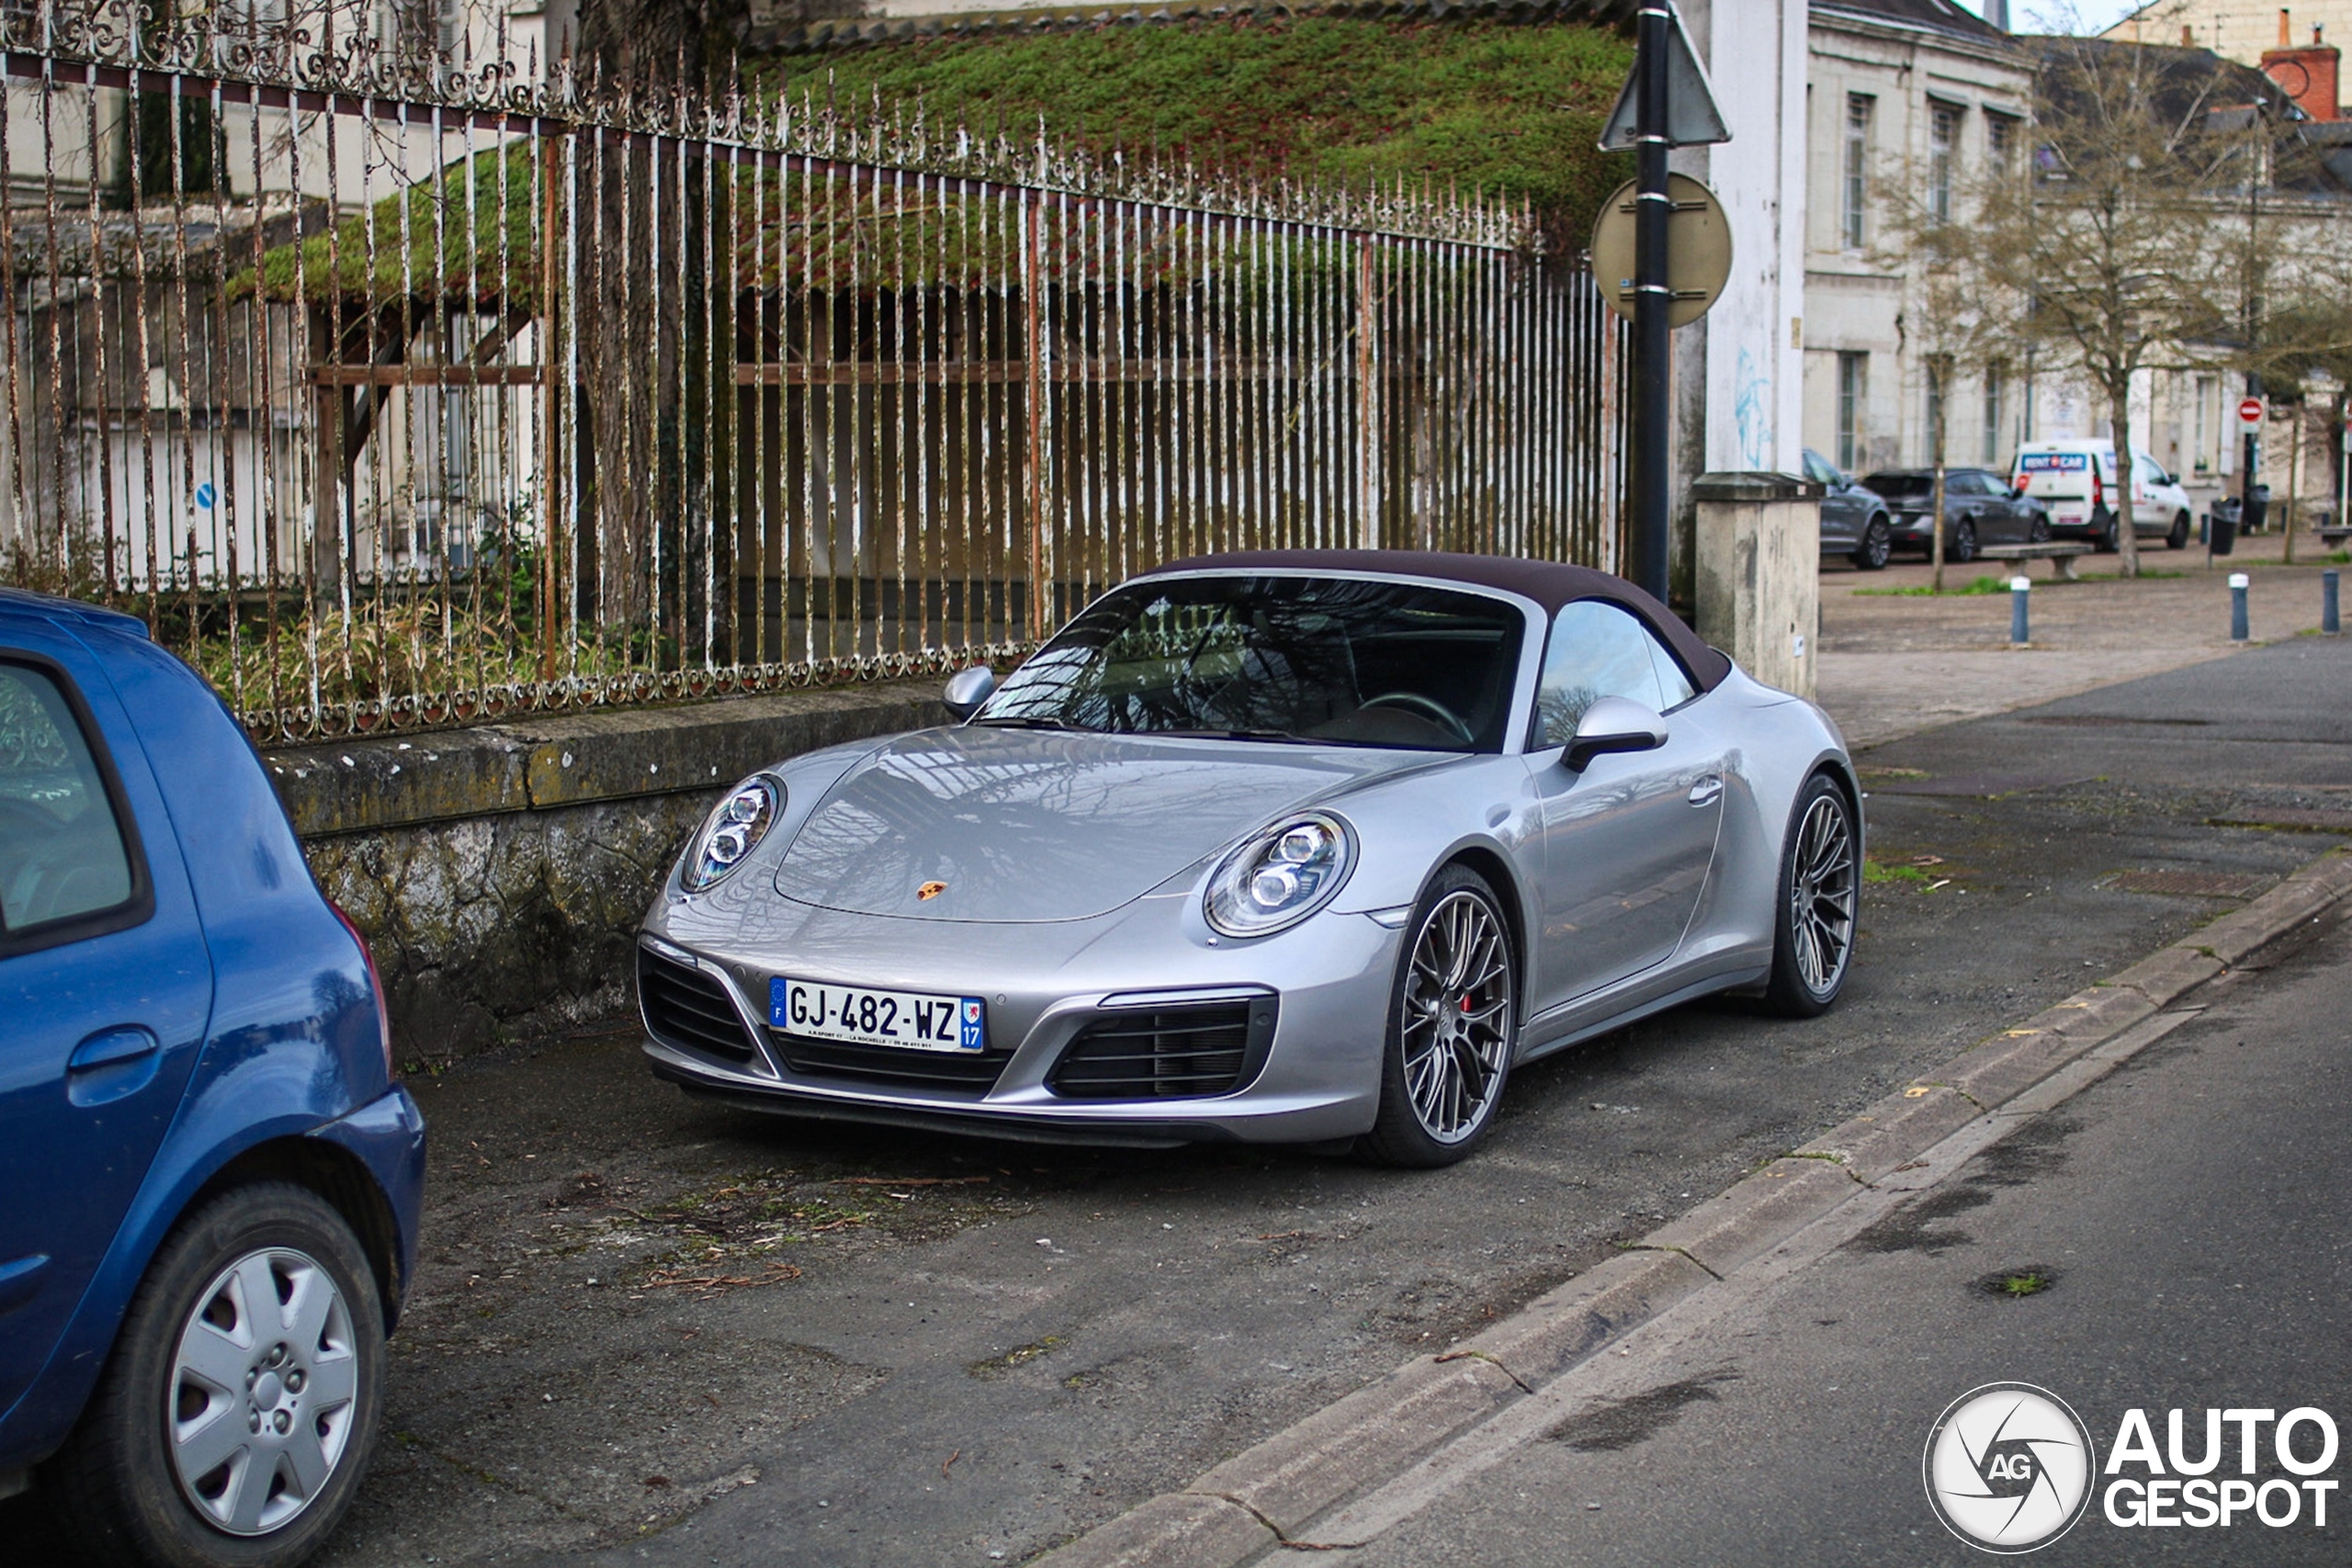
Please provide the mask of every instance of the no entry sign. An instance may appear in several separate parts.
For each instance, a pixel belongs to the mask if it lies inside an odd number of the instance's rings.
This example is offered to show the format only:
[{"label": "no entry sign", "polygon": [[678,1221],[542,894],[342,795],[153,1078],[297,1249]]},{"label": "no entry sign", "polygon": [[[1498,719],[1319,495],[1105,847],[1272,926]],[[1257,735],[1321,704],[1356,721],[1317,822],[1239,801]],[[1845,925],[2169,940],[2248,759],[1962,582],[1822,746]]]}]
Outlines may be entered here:
[{"label": "no entry sign", "polygon": [[2248,397],[2242,400],[2237,406],[2238,422],[2244,426],[2252,427],[2259,426],[2263,423],[2265,415],[2265,405],[2259,398]]}]

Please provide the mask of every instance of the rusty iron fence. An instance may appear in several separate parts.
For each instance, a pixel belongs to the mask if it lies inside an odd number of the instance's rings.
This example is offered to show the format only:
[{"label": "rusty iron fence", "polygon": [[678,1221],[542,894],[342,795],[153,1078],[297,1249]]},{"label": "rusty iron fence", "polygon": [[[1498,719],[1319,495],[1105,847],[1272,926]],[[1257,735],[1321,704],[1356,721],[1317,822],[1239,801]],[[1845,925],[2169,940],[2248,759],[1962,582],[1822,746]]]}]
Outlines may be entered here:
[{"label": "rusty iron fence", "polygon": [[266,741],[424,728],[527,712],[912,673],[1016,656],[1104,586],[1165,558],[1233,547],[1352,546],[1493,550],[1615,566],[1623,482],[1619,335],[1577,259],[1543,254],[1527,212],[1396,184],[1345,192],[1257,186],[934,124],[918,108],[844,110],[743,85],[708,96],[596,84],[497,33],[418,40],[356,10],[213,7],[188,18],[120,0],[6,4],[0,285],[8,298],[0,404],[0,568],[9,581],[118,604],[199,667]]}]

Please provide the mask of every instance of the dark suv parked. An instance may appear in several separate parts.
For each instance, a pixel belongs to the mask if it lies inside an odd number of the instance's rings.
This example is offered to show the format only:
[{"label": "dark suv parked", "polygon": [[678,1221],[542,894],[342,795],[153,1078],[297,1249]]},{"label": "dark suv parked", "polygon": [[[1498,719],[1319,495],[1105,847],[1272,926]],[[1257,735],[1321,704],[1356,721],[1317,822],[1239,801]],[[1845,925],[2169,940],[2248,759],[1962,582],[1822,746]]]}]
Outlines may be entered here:
[{"label": "dark suv parked", "polygon": [[1803,453],[1805,477],[1826,487],[1821,511],[1820,547],[1823,557],[1845,555],[1860,570],[1875,570],[1886,566],[1892,548],[1891,513],[1882,498],[1809,448]]},{"label": "dark suv parked", "polygon": [[[1945,471],[1945,556],[1948,560],[1963,563],[1974,559],[1980,545],[2041,543],[2050,537],[2050,520],[2039,502],[2017,496],[2001,475],[1977,468],[1948,468]],[[1894,542],[1896,547],[1932,554],[1930,511],[1934,473],[1926,468],[1876,471],[1864,481],[1894,510]]]}]

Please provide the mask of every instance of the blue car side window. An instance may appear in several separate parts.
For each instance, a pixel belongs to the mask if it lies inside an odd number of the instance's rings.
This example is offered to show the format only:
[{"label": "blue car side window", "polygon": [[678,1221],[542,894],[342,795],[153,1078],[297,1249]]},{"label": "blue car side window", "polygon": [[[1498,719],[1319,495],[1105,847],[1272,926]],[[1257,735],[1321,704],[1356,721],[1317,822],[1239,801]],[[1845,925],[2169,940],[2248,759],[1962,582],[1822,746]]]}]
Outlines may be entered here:
[{"label": "blue car side window", "polygon": [[132,901],[136,889],[132,857],[120,830],[107,782],[74,713],[56,681],[44,671],[20,664],[0,662],[0,927],[11,940],[78,919],[121,909]]}]

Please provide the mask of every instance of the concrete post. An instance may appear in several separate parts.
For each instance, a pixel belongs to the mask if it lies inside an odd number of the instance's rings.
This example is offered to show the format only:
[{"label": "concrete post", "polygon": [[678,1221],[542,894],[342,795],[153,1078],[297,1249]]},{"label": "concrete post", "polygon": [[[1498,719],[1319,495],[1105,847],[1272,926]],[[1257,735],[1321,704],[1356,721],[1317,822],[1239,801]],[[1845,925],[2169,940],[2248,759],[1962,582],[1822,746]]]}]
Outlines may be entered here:
[{"label": "concrete post", "polygon": [[1695,629],[1703,639],[1730,655],[1742,669],[1760,682],[1811,699],[1815,693],[1821,486],[1794,475],[1738,470],[1702,474],[1691,489],[1695,510]]}]

